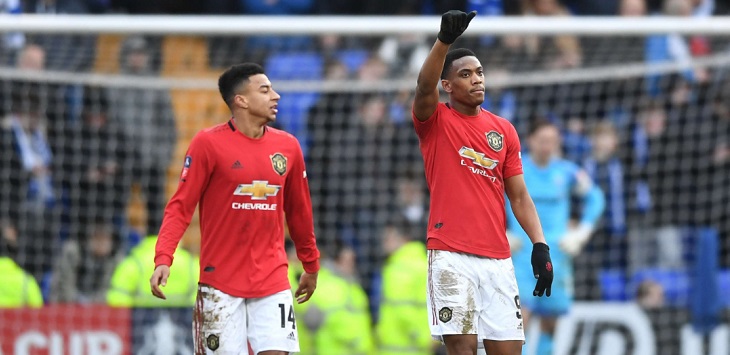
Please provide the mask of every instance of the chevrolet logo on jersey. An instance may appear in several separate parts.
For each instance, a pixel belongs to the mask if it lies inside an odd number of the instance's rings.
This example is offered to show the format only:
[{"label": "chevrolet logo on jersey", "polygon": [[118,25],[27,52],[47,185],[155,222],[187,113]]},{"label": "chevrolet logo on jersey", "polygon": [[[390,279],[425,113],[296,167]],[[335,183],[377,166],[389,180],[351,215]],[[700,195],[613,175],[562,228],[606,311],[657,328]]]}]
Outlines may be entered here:
[{"label": "chevrolet logo on jersey", "polygon": [[491,170],[497,167],[498,161],[487,158],[484,153],[476,152],[474,149],[466,147],[462,147],[459,152],[460,156],[467,159],[472,160],[474,164],[480,167]]},{"label": "chevrolet logo on jersey", "polygon": [[251,196],[251,200],[265,200],[269,197],[277,195],[281,187],[280,185],[269,185],[267,181],[254,180],[252,184],[241,184],[235,189],[234,195],[247,196]]}]

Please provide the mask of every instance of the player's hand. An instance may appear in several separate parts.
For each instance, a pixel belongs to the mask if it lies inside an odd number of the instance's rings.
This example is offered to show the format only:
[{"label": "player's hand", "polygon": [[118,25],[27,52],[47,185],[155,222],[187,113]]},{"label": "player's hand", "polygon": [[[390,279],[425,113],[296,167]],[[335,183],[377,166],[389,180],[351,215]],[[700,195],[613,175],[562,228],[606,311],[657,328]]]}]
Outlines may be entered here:
[{"label": "player's hand", "polygon": [[317,286],[317,281],[318,273],[311,274],[304,271],[300,278],[299,286],[295,293],[294,292],[294,297],[297,298],[297,303],[301,304],[307,302],[312,296]]},{"label": "player's hand", "polygon": [[438,34],[438,39],[445,44],[452,44],[467,28],[471,20],[476,16],[477,12],[473,11],[468,14],[462,11],[456,10],[450,10],[442,15],[440,30]]},{"label": "player's hand", "polygon": [[549,298],[551,294],[551,287],[553,280],[553,267],[550,256],[548,244],[543,243],[534,243],[531,260],[534,276],[537,280],[536,286],[533,292],[533,296],[541,296],[544,294]]},{"label": "player's hand", "polygon": [[160,288],[160,286],[165,286],[168,278],[170,274],[170,267],[166,265],[160,265],[156,267],[150,280],[151,291],[154,296],[162,299],[166,299],[166,297]]},{"label": "player's hand", "polygon": [[562,251],[571,256],[574,257],[578,255],[588,241],[592,233],[593,229],[590,225],[582,224],[577,227],[570,229],[568,233],[564,236],[563,236],[559,242],[559,246]]}]

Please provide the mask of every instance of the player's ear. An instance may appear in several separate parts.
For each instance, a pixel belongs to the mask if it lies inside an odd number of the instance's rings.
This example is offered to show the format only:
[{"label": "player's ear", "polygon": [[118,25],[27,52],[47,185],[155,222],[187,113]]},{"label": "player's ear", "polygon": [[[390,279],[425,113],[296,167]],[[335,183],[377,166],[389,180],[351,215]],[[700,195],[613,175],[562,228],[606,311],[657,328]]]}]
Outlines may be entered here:
[{"label": "player's ear", "polygon": [[241,108],[248,109],[249,105],[249,103],[247,99],[244,95],[235,95],[234,98],[234,105]]},{"label": "player's ear", "polygon": [[441,79],[441,84],[445,92],[450,93],[452,92],[452,88],[449,80],[445,79]]}]

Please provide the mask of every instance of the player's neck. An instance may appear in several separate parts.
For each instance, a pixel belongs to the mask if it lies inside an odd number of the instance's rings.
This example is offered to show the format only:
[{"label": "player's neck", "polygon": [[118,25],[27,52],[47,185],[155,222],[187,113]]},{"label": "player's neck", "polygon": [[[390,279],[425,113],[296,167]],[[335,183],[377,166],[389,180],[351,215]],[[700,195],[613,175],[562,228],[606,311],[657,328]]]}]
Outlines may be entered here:
[{"label": "player's neck", "polygon": [[481,107],[477,105],[477,106],[464,105],[464,104],[451,100],[449,104],[454,109],[458,112],[464,115],[471,116],[478,116],[481,111]]},{"label": "player's neck", "polygon": [[265,130],[266,122],[260,122],[256,120],[250,118],[241,118],[234,116],[233,118],[233,122],[239,132],[244,135],[250,138],[254,139],[258,139],[263,137]]}]

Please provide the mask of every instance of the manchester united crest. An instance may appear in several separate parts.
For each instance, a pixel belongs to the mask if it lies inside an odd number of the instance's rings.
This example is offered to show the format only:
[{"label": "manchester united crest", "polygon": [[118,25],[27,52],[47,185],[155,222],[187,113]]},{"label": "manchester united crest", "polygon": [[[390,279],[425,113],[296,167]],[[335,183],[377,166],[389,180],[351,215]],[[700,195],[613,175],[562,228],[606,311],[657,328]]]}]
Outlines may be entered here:
[{"label": "manchester united crest", "polygon": [[493,150],[498,152],[502,150],[503,146],[503,135],[495,131],[491,131],[487,133],[486,134],[486,138],[489,145]]},{"label": "manchester united crest", "polygon": [[270,156],[273,168],[278,174],[282,176],[286,173],[287,167],[287,158],[282,154],[280,153],[276,153]]},{"label": "manchester united crest", "polygon": [[445,323],[450,321],[452,318],[452,311],[451,309],[447,307],[443,307],[438,311],[439,320]]},{"label": "manchester united crest", "polygon": [[219,339],[218,335],[214,334],[210,334],[207,338],[206,340],[206,344],[209,349],[213,351],[214,351],[219,348]]}]

